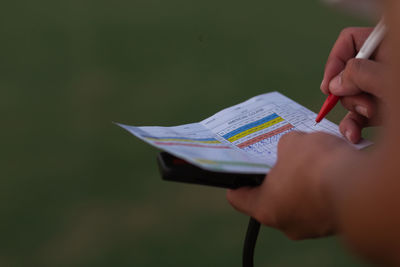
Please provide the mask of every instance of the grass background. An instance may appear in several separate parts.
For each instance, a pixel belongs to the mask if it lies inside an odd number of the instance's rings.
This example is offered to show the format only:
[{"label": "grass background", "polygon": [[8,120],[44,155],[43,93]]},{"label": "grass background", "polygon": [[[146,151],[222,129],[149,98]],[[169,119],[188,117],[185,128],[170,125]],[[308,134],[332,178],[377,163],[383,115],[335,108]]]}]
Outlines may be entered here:
[{"label": "grass background", "polygon": [[[224,190],[197,186],[161,182],[155,163],[156,151],[111,123],[115,121],[135,125],[177,125],[201,120],[224,108],[265,92],[277,90],[315,111],[319,109],[324,97],[319,90],[324,64],[334,41],[342,28],[366,23],[340,14],[314,1],[244,1],[122,0],[106,1],[102,0],[36,1],[21,0],[0,2],[0,110],[2,114],[0,168],[0,266],[240,266],[242,244],[248,218],[236,212],[226,203]],[[336,238],[293,242],[274,230],[262,228],[256,252],[256,266],[363,266],[350,255]],[[338,108],[329,117],[337,123],[344,112]]]}]

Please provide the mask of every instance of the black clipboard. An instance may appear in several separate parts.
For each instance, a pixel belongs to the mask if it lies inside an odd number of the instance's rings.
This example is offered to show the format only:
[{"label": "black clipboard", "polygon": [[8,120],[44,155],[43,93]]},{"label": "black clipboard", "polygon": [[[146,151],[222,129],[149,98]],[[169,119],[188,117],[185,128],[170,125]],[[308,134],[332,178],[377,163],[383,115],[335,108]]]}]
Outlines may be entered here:
[{"label": "black clipboard", "polygon": [[246,174],[222,172],[216,172],[205,170],[166,152],[160,152],[158,155],[157,160],[160,172],[163,180],[193,184],[203,185],[224,188],[236,189],[238,188],[247,186],[252,187],[261,185],[266,175],[264,174]]}]

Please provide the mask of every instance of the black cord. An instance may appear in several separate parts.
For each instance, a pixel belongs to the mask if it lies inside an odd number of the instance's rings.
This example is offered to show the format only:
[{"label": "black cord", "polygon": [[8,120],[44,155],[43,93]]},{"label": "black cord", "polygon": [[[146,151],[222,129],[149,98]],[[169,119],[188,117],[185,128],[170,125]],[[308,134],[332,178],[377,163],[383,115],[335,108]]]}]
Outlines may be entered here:
[{"label": "black cord", "polygon": [[258,235],[260,228],[260,223],[256,220],[254,218],[250,217],[250,218],[245,238],[244,246],[243,251],[243,267],[253,267],[254,265],[254,251]]}]

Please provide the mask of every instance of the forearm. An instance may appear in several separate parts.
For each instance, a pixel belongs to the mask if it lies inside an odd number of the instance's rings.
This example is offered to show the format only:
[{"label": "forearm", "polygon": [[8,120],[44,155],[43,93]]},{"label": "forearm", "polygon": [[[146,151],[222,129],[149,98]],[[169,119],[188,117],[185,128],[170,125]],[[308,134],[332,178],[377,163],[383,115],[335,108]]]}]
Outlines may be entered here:
[{"label": "forearm", "polygon": [[342,235],[348,244],[357,252],[368,259],[380,264],[393,265],[399,265],[399,259],[400,237],[399,228],[400,224],[399,215],[399,210],[400,196],[398,192],[400,184],[396,176],[396,172],[399,167],[396,160],[388,160],[388,155],[393,154],[394,146],[392,141],[391,146],[382,145],[371,152],[356,152],[346,155],[346,158],[340,162],[341,168],[335,167],[336,171],[332,171],[329,179],[328,190],[336,220],[337,229],[338,233]]}]

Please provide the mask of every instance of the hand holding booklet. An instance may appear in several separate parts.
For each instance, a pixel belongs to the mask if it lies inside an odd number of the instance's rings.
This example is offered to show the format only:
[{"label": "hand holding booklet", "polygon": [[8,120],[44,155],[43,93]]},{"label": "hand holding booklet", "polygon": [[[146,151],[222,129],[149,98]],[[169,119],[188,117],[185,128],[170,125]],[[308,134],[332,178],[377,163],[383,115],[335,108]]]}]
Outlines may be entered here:
[{"label": "hand holding booklet", "polygon": [[[296,102],[277,92],[271,92],[254,97],[244,102],[225,109],[200,122],[170,127],[151,126],[137,127],[120,124],[119,125],[137,137],[153,146],[158,148],[205,170],[216,172],[223,172],[249,174],[266,174],[273,167],[277,160],[277,147],[280,137],[292,131],[313,132],[323,132],[343,138],[337,125],[325,119],[315,126],[316,114]],[[372,143],[365,140],[354,146],[359,149],[364,148]]]}]

